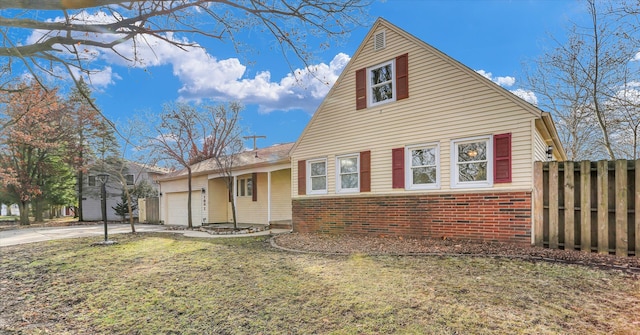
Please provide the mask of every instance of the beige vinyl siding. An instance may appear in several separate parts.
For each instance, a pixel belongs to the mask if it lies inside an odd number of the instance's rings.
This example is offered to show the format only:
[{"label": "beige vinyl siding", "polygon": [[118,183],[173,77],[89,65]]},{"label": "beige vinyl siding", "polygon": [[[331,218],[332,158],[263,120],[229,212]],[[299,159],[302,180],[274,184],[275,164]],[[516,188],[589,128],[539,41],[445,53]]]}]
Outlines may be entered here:
[{"label": "beige vinyl siding", "polygon": [[[371,193],[395,193],[404,191],[391,188],[391,149],[410,145],[436,142],[440,144],[441,191],[449,190],[451,185],[451,140],[512,132],[512,183],[494,184],[495,188],[531,189],[531,175],[532,139],[531,122],[536,116],[489,86],[479,78],[462,70],[451,61],[447,61],[427,47],[386,27],[380,27],[386,30],[387,46],[384,50],[373,52],[372,40],[367,41],[340,78],[340,83],[335,87],[317,112],[292,153],[292,193],[297,197],[297,161],[326,157],[328,165],[328,196],[335,195],[335,156],[371,150]],[[355,70],[386,62],[408,51],[409,57],[409,98],[359,110],[355,110]]]},{"label": "beige vinyl siding", "polygon": [[547,155],[546,151],[548,147],[541,134],[536,130],[535,132],[534,153],[534,157],[535,161],[547,161]]},{"label": "beige vinyl siding", "polygon": [[271,221],[292,220],[291,193],[291,170],[289,169],[271,172],[271,179],[272,184],[271,189]]},{"label": "beige vinyl siding", "polygon": [[[188,191],[188,180],[186,177],[182,179],[173,180],[169,181],[162,181],[162,193],[181,192]],[[206,176],[199,176],[197,177],[192,177],[192,190],[200,190],[207,187],[208,182]]]},{"label": "beige vinyl siding", "polygon": [[217,223],[228,222],[229,200],[228,192],[224,178],[218,178],[209,180],[208,197],[209,195],[208,204],[208,221],[211,223]]},{"label": "beige vinyl siding", "polygon": [[[237,219],[239,223],[255,223],[266,224],[268,223],[267,212],[268,199],[267,178],[267,173],[257,173],[257,201],[252,201],[252,196],[236,196],[236,207]],[[238,179],[245,178],[251,178],[251,174],[244,175],[238,176]]]}]

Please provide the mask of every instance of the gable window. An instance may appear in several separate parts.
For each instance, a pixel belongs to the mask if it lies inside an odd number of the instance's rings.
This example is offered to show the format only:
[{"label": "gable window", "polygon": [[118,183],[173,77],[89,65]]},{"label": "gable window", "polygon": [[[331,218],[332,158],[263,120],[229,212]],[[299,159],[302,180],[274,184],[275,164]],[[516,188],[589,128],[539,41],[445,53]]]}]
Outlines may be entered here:
[{"label": "gable window", "polygon": [[382,103],[393,101],[395,100],[394,71],[394,61],[390,61],[385,63],[369,68],[367,73],[368,77],[369,91],[369,100],[370,106],[373,106]]},{"label": "gable window", "polygon": [[134,175],[130,174],[125,176],[126,180],[126,185],[134,185]]},{"label": "gable window", "polygon": [[457,140],[452,142],[452,187],[488,187],[492,185],[493,181],[493,169],[491,136]]},{"label": "gable window", "polygon": [[439,169],[439,148],[438,144],[426,144],[407,147],[405,155],[406,159],[406,177],[406,189],[431,189],[439,187],[440,172]]},{"label": "gable window", "polygon": [[409,83],[408,54],[406,53],[390,61],[367,68],[362,68],[356,71],[356,109],[358,110],[388,102],[405,99],[409,97]]},{"label": "gable window", "polygon": [[359,180],[360,176],[359,171],[359,154],[353,154],[336,157],[336,166],[337,170],[336,177],[336,192],[359,192]]},{"label": "gable window", "polygon": [[96,186],[96,177],[94,176],[88,176],[88,186]]},{"label": "gable window", "polygon": [[316,160],[311,160],[307,161],[308,178],[306,182],[308,185],[307,189],[309,194],[323,194],[327,193],[327,163],[326,159],[320,159]]}]

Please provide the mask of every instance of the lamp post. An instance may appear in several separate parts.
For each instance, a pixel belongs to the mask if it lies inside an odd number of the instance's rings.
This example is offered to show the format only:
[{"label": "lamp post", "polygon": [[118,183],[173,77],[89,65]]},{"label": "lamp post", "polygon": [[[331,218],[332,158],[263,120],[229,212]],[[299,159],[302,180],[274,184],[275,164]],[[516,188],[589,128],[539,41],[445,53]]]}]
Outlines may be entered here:
[{"label": "lamp post", "polygon": [[104,173],[102,174],[98,174],[96,179],[100,182],[101,186],[101,203],[102,217],[104,224],[104,244],[108,243],[107,219],[106,200],[106,185],[108,181],[109,177],[109,175]]}]

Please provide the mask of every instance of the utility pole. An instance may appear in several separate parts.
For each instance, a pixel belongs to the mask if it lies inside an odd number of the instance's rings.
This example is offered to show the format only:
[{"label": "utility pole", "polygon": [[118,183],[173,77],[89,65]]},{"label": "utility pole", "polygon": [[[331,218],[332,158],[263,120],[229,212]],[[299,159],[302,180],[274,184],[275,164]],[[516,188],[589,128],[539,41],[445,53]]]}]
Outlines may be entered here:
[{"label": "utility pole", "polygon": [[250,136],[245,136],[242,138],[247,139],[253,139],[253,150],[255,151],[255,155],[256,159],[258,157],[257,152],[256,139],[259,138],[266,138],[266,136],[261,136],[254,135]]}]

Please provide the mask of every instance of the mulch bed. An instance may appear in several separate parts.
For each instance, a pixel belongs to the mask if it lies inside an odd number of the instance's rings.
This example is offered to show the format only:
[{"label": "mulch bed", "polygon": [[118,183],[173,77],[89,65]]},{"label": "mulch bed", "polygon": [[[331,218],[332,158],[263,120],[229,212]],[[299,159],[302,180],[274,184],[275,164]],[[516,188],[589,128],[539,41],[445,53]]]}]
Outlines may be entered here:
[{"label": "mulch bed", "polygon": [[528,260],[567,263],[622,271],[640,277],[640,257],[619,257],[614,255],[570,250],[563,250],[505,243],[498,243],[480,242],[465,240],[439,239],[414,239],[398,237],[382,237],[350,235],[307,234],[297,233],[277,235],[272,241],[275,246],[292,251],[334,254],[406,255],[457,255],[515,258]]}]

